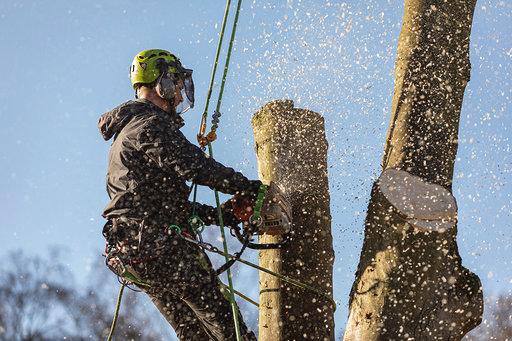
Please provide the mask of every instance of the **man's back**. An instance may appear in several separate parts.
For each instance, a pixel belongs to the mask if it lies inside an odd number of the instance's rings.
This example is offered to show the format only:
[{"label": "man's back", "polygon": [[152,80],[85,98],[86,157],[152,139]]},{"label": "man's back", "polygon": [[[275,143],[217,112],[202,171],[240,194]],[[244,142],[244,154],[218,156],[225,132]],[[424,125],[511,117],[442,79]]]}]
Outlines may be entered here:
[{"label": "man's back", "polygon": [[165,132],[167,136],[171,136],[173,130],[178,130],[182,125],[180,116],[173,118],[148,102],[140,100],[127,102],[103,115],[100,121],[100,128],[106,140],[115,135],[110,151],[107,178],[107,190],[111,200],[104,211],[104,217],[126,216],[141,218],[158,214],[160,218],[168,218],[178,223],[186,217],[183,213],[184,204],[187,200],[190,189],[179,175],[171,169],[162,169],[159,160],[155,160],[147,152],[147,140],[145,136],[149,132],[156,134]]}]

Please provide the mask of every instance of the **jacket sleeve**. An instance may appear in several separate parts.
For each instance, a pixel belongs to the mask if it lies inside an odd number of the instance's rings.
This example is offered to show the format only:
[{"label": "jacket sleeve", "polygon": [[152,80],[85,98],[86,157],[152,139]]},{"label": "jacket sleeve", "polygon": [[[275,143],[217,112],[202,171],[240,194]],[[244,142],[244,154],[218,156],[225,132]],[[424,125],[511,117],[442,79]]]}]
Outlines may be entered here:
[{"label": "jacket sleeve", "polygon": [[[219,225],[218,213],[216,208],[205,204],[195,203],[195,209],[196,213],[207,226],[212,225]],[[223,218],[224,226],[231,226],[233,227],[237,225],[242,222],[237,218],[236,218],[232,212],[231,202],[229,200],[221,205],[222,214]],[[193,203],[189,202],[192,212]]]},{"label": "jacket sleeve", "polygon": [[243,175],[209,157],[197,146],[188,141],[181,131],[168,126],[160,122],[160,124],[153,124],[144,128],[139,137],[139,141],[141,148],[151,159],[159,164],[163,169],[172,170],[182,177],[197,184],[207,186],[211,188],[227,194],[238,194],[256,196],[261,182],[258,180],[251,181]]}]

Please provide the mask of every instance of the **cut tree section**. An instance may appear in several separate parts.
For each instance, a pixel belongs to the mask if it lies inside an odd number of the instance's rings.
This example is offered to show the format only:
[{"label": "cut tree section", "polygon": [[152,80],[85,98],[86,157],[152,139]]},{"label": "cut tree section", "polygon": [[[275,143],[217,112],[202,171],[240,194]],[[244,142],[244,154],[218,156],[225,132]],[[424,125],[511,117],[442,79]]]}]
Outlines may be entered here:
[{"label": "cut tree section", "polygon": [[399,37],[395,70],[395,82],[390,121],[382,164],[383,174],[373,186],[365,223],[365,235],[359,263],[350,297],[350,310],[344,341],[411,340],[459,340],[481,322],[483,302],[480,279],[476,275],[464,267],[457,247],[457,206],[451,194],[454,168],[459,138],[458,134],[464,92],[470,76],[469,47],[475,0],[405,0],[402,30]]},{"label": "cut tree section", "polygon": [[[302,282],[311,284],[328,295],[332,295],[332,276],[334,255],[332,243],[329,189],[327,171],[327,144],[323,117],[319,114],[308,110],[296,108],[291,100],[281,100],[268,103],[255,114],[252,121],[260,179],[265,183],[275,182],[283,191],[292,208],[282,210],[291,212],[292,224],[288,243],[283,249],[260,250],[259,261],[261,266],[286,276],[292,277]],[[334,340],[334,306],[329,300],[315,293],[292,286],[271,275],[260,271],[260,288],[259,341],[297,340]],[[276,243],[282,241],[282,236],[265,233],[259,239],[260,243]]]}]

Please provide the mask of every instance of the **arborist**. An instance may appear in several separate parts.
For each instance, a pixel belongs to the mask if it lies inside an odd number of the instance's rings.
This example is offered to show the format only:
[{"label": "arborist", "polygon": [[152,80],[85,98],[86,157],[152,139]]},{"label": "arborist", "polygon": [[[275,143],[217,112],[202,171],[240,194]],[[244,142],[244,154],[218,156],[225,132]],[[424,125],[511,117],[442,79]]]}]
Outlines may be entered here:
[{"label": "arborist", "polygon": [[[170,224],[180,226],[183,232],[194,238],[194,230],[189,227],[188,219],[193,212],[207,225],[219,224],[216,208],[189,201],[190,188],[186,181],[205,186],[236,197],[222,205],[224,225],[235,226],[248,219],[255,199],[262,184],[259,180],[250,180],[243,175],[205,155],[201,149],[189,141],[179,129],[185,124],[181,115],[194,105],[194,88],[191,70],[183,67],[179,59],[168,51],[153,49],[143,51],[136,55],[130,69],[130,77],[136,99],[124,103],[101,116],[98,123],[100,132],[105,140],[113,139],[109,155],[107,178],[107,190],[110,200],[103,213],[107,221],[102,232],[107,242],[106,253],[107,265],[116,274],[133,282],[150,296],[156,306],[174,329],[181,340],[235,340],[232,309],[207,256],[198,246],[185,241],[169,228]],[[239,315],[241,333],[244,340],[256,340]]]}]

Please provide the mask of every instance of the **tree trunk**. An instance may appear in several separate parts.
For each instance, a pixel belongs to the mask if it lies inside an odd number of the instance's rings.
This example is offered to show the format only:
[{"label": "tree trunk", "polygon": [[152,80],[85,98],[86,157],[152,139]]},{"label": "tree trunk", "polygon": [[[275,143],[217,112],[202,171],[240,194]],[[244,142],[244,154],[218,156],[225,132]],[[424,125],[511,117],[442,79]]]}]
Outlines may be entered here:
[{"label": "tree trunk", "polygon": [[460,114],[464,91],[470,75],[469,42],[475,0],[406,0],[402,30],[399,39],[391,122],[389,127],[383,162],[383,173],[373,187],[365,224],[365,238],[356,277],[350,296],[350,312],[344,340],[458,340],[480,323],[483,310],[481,284],[478,277],[462,266],[456,242],[456,228],[457,209],[451,190],[457,145]]},{"label": "tree trunk", "polygon": [[[334,256],[332,245],[331,226],[327,172],[327,146],[323,119],[319,114],[306,110],[294,108],[292,100],[270,102],[255,114],[252,121],[254,131],[260,178],[265,184],[274,181],[283,189],[290,200],[292,207],[292,240],[284,249],[260,251],[260,265],[282,274],[313,285],[327,294],[332,296],[332,272]],[[260,272],[260,296],[259,339],[263,341],[292,340],[334,340],[334,306],[324,298],[314,293],[291,286],[271,275]],[[261,235],[260,242],[265,243],[277,242],[281,240],[280,236]]]}]

